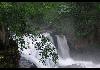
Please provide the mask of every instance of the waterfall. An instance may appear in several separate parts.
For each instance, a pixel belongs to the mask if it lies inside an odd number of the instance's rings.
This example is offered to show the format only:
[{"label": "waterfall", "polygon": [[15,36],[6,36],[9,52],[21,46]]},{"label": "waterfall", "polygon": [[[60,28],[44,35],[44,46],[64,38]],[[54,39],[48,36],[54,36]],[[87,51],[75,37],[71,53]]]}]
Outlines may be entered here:
[{"label": "waterfall", "polygon": [[69,51],[69,47],[67,43],[66,37],[63,35],[56,35],[57,39],[58,47],[58,53],[61,58],[64,59],[70,58]]},{"label": "waterfall", "polygon": [[57,49],[59,57],[58,66],[58,68],[86,68],[84,67],[88,68],[92,68],[91,67],[95,68],[98,67],[96,68],[100,67],[100,64],[97,65],[95,64],[91,61],[76,61],[71,58],[70,55],[69,50],[70,52],[69,47],[70,46],[68,46],[66,37],[63,35],[55,35],[57,39],[58,49]]},{"label": "waterfall", "polygon": [[[26,69],[27,67],[31,67],[32,65],[33,62],[38,68],[53,68],[51,67],[55,68],[56,65],[52,60],[51,56],[49,56],[51,57],[45,60],[46,64],[46,66],[42,64],[44,63],[40,62],[39,61],[39,60],[42,56],[39,55],[40,50],[36,50],[36,48],[34,48],[34,46],[36,43],[37,42],[41,42],[41,39],[43,39],[37,36],[36,37],[35,39],[38,41],[36,41],[33,43],[32,44],[32,39],[28,37],[24,36],[25,46],[25,47],[29,46],[29,48],[25,49],[24,47],[22,52],[22,50],[20,50],[20,44],[19,46],[19,50],[21,53],[21,57],[19,61],[19,65],[22,65],[18,67],[25,67],[26,65]],[[46,41],[48,42],[44,44],[46,45],[42,46],[44,47],[50,43],[51,43],[51,48],[56,46],[53,45],[53,43],[54,43],[52,38],[49,33],[44,33],[39,35],[42,37],[42,34],[45,38],[46,36],[50,41],[51,42]],[[27,62],[29,61],[32,63]],[[22,64],[23,62],[24,64],[24,65]],[[21,59],[24,58],[26,59]],[[27,43],[28,42],[30,43]],[[56,53],[57,53],[57,52],[56,51]],[[27,64],[28,64],[28,65],[27,66]],[[31,66],[30,66],[30,65],[31,65]]]},{"label": "waterfall", "polygon": [[52,36],[51,37],[50,33],[43,33],[43,35],[49,39],[52,44],[54,44],[54,42]]},{"label": "waterfall", "polygon": [[[29,37],[25,37],[25,39],[24,37],[26,44],[28,40],[29,42],[29,46],[31,47],[27,49],[23,49],[23,51],[19,50],[21,53],[21,60],[18,62],[22,64],[19,64],[20,66],[20,67],[24,68],[28,68],[32,66],[32,62],[33,63],[35,64],[37,68],[82,68],[87,67],[88,68],[95,67],[93,68],[98,67],[99,69],[100,65],[98,65],[94,64],[91,60],[90,62],[88,61],[76,61],[71,58],[70,55],[69,50],[70,52],[69,47],[70,46],[68,46],[66,37],[63,35],[55,35],[56,40],[57,38],[56,43],[54,40],[54,38],[49,34],[51,33],[44,33],[41,35],[43,35],[48,38],[49,38],[50,42],[51,44],[52,42],[51,47],[55,46],[53,47],[57,47],[56,50],[57,54],[58,52],[58,58],[59,56],[58,60],[59,59],[57,64],[56,65],[52,62],[51,58],[48,58],[46,61],[47,66],[44,66],[40,61],[39,63],[39,58],[42,57],[38,55],[38,52],[40,51],[35,50],[34,45],[33,43],[32,45],[32,41]],[[38,38],[37,41],[40,42],[41,40],[41,38]],[[54,46],[55,43],[58,45],[56,45]],[[23,64],[21,63],[25,63]],[[19,48],[20,50],[20,47]]]}]

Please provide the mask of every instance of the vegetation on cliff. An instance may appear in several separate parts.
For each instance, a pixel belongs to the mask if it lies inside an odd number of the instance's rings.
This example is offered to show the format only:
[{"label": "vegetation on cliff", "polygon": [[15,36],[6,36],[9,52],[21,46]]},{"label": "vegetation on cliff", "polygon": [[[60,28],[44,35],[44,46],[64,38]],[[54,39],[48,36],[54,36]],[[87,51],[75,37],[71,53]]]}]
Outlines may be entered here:
[{"label": "vegetation on cliff", "polygon": [[[60,19],[66,16],[69,17],[73,17],[74,21],[74,23],[73,25],[75,30],[75,34],[77,38],[89,38],[87,37],[92,36],[94,40],[95,39],[99,41],[100,41],[99,38],[100,30],[99,26],[100,26],[99,20],[100,10],[100,4],[96,2],[56,2],[58,3],[53,2],[49,3],[50,2],[0,2],[0,49],[5,50],[3,49],[7,49],[7,47],[13,48],[11,47],[10,47],[10,43],[12,39],[13,39],[15,34],[16,34],[17,37],[21,37],[20,38],[19,40],[21,44],[24,44],[24,42],[22,38],[23,35],[27,35],[31,34],[36,35],[41,31],[42,27],[47,26],[47,28],[50,27],[61,32],[62,33],[66,32],[63,30],[65,23],[60,26],[60,28],[58,23]],[[16,38],[16,42],[18,45],[18,41]],[[24,45],[20,45],[23,47],[24,47]],[[65,31],[67,29],[66,27]],[[56,61],[55,59],[54,63]]]}]

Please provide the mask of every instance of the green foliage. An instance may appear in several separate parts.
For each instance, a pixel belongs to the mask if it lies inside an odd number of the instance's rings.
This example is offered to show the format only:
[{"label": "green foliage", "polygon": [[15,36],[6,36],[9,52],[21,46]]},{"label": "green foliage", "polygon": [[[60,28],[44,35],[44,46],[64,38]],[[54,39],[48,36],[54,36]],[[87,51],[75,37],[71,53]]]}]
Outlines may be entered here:
[{"label": "green foliage", "polygon": [[[20,46],[24,46],[24,40],[23,42],[22,36],[26,34],[26,35],[33,34],[35,35],[41,28],[41,26],[45,24],[49,26],[49,25],[53,26],[61,32],[65,32],[62,30],[66,30],[67,29],[63,29],[65,25],[66,24],[61,24],[63,25],[59,27],[59,24],[57,23],[62,17],[67,16],[71,16],[73,17],[75,21],[73,27],[74,25],[75,32],[77,37],[87,37],[91,35],[92,34],[94,34],[95,30],[95,25],[97,25],[97,21],[99,21],[100,3],[92,2],[74,2],[56,2],[58,3],[52,2],[21,2],[0,2],[0,23],[4,24],[6,28],[9,28],[10,34],[10,35],[13,39],[13,35],[12,33],[16,34],[17,37],[21,37],[20,38],[19,40],[22,45]],[[42,56],[46,58],[48,57],[46,52],[49,48],[49,46],[48,44],[48,48],[45,48],[42,53],[44,55]],[[42,39],[43,43],[41,44],[44,45],[46,41],[49,41],[46,39]],[[37,43],[38,49],[41,49],[40,44],[41,43]],[[54,59],[55,61],[56,59],[56,55]],[[54,55],[55,55],[55,53],[51,53]],[[44,52],[45,50],[45,54]]]},{"label": "green foliage", "polygon": [[[97,16],[96,13],[97,15],[97,10],[95,6],[94,7],[94,3],[86,3],[82,2],[84,3],[77,3],[76,8],[79,10],[74,10],[75,22],[75,26],[74,24],[75,28],[77,37],[87,37],[91,35],[91,33],[92,35],[95,29],[96,20]],[[90,7],[91,7],[91,8],[90,9]]]},{"label": "green foliage", "polygon": [[61,3],[57,2],[59,3],[51,2],[52,3],[46,2],[28,2],[30,3],[24,2],[7,2],[9,3],[5,2],[1,2],[0,6],[1,8],[0,7],[1,22],[3,22],[10,30],[11,31],[17,34],[17,35],[21,35],[27,33],[33,33],[33,31],[39,30],[42,24],[52,25],[56,25],[55,22],[55,20],[60,19],[60,17],[63,15],[61,14],[68,13],[68,14],[66,14],[66,15],[70,14],[69,13],[72,9],[73,6],[70,6],[73,4],[69,2],[68,3],[64,2],[66,3],[62,2]]},{"label": "green foliage", "polygon": [[[29,2],[7,2],[9,3],[5,2],[1,2],[0,5],[0,20],[8,29],[9,27],[10,35],[12,37],[9,37],[15,39],[17,43],[21,44],[22,49],[24,46],[25,48],[25,42],[22,37],[22,36],[26,34],[27,35],[29,36],[29,34],[33,34],[37,33],[37,30],[39,30],[41,26],[41,24],[44,24],[49,22],[50,21],[52,22],[53,21],[57,18],[59,14],[56,12],[58,12],[59,4],[61,3],[56,4],[58,3],[52,3],[54,2],[50,3],[46,2],[47,3],[41,2],[34,2],[36,3],[31,2],[27,3]],[[52,51],[55,49],[51,50],[53,49],[50,49],[50,45],[49,45],[43,49],[41,53],[42,53],[41,55],[43,56],[43,60],[48,58],[49,57],[47,53],[51,52],[50,54],[51,54],[50,57],[52,54],[53,58],[52,56],[54,62],[56,63],[56,59],[57,59],[56,53],[53,53]],[[42,41],[42,45],[46,43],[45,42],[48,40],[42,39],[43,43]],[[41,49],[39,44],[37,44],[38,50],[40,50]],[[16,37],[19,37],[19,39],[16,39]],[[15,36],[13,35],[16,34]],[[44,23],[43,21],[44,19]],[[13,33],[15,34],[12,34]]]},{"label": "green foliage", "polygon": [[[58,59],[58,54],[56,52],[56,48],[51,44],[53,43],[50,43],[50,40],[42,35],[38,35],[41,36],[42,40],[41,38],[41,42],[36,42],[35,46],[37,50],[43,50],[39,52],[41,54],[38,54],[42,56],[43,57],[39,60],[42,61],[43,64],[45,64],[45,60],[51,57],[52,57],[52,61],[56,64]],[[45,46],[44,48],[42,47]],[[49,43],[47,43],[48,41]]]}]

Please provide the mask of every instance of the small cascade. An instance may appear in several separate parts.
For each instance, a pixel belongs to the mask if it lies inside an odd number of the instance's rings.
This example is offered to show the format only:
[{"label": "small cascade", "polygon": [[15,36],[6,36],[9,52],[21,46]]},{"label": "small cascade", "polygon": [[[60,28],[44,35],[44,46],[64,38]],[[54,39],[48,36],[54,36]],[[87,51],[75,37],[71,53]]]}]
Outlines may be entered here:
[{"label": "small cascade", "polygon": [[64,59],[70,58],[69,49],[69,47],[67,43],[66,37],[63,35],[56,35],[57,39],[58,47],[58,53],[61,58]]},{"label": "small cascade", "polygon": [[49,39],[52,44],[54,44],[54,42],[52,36],[51,37],[50,33],[43,33],[43,35]]}]

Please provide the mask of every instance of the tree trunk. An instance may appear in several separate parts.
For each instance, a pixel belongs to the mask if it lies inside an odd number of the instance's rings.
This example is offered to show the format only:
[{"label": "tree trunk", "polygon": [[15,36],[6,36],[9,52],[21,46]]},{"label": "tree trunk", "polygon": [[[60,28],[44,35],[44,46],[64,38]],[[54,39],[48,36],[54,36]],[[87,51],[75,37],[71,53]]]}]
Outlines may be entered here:
[{"label": "tree trunk", "polygon": [[7,27],[3,24],[0,24],[0,46],[1,44],[0,49],[6,49],[6,48],[9,44],[9,38],[8,33],[9,35]]},{"label": "tree trunk", "polygon": [[[0,24],[0,56],[3,56],[5,58],[1,59],[0,60],[0,69],[1,67],[3,68],[7,67],[5,68],[13,68],[17,67],[19,63],[18,64],[19,56],[18,46],[16,42],[17,41],[12,40],[14,39],[9,39],[9,33],[7,28],[4,24]],[[6,63],[6,64],[5,65],[5,63]]]}]

